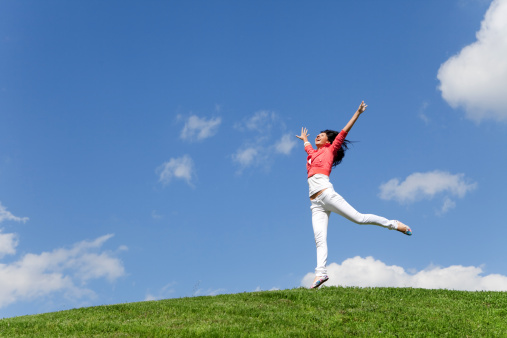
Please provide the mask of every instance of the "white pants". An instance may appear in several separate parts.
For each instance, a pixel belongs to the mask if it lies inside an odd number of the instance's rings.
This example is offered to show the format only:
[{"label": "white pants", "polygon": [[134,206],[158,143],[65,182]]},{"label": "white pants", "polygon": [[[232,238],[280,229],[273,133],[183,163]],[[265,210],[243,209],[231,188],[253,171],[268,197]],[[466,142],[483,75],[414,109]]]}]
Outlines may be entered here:
[{"label": "white pants", "polygon": [[315,271],[317,276],[322,276],[327,274],[326,266],[328,253],[327,242],[327,230],[330,213],[333,212],[338,214],[357,224],[373,224],[393,230],[397,229],[397,221],[393,220],[387,220],[386,218],[371,214],[362,214],[357,211],[341,196],[335,192],[333,188],[327,188],[323,193],[311,201],[312,220],[317,252],[317,266]]}]

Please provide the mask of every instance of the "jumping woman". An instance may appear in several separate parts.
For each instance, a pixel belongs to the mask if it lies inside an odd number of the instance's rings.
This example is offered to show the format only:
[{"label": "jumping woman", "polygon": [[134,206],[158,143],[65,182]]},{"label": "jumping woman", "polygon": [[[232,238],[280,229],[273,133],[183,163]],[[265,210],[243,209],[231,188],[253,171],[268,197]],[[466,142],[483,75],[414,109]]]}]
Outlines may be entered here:
[{"label": "jumping woman", "polygon": [[396,230],[410,236],[412,232],[408,226],[396,220],[389,220],[383,217],[371,214],[362,214],[355,210],[344,198],[334,191],[333,186],[329,180],[330,170],[341,162],[348,147],[349,141],[345,139],[347,135],[361,114],[365,111],[367,106],[363,101],[350,120],[340,133],[332,130],[324,130],[315,138],[316,151],[307,139],[309,135],[306,128],[302,128],[301,135],[296,137],[304,141],[304,148],[307,153],[307,166],[309,190],[312,214],[312,220],[317,252],[317,259],[316,276],[311,288],[317,288],[329,279],[326,268],[328,252],[327,243],[327,230],[330,213],[334,212],[357,224],[370,224],[380,226],[392,230]]}]

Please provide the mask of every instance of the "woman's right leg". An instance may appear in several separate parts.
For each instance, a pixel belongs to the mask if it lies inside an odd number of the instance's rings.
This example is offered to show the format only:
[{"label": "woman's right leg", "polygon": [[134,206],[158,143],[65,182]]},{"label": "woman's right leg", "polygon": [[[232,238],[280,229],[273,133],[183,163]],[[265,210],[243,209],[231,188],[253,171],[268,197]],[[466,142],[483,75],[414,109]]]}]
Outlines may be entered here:
[{"label": "woman's right leg", "polygon": [[330,212],[326,211],[318,201],[312,201],[312,223],[313,227],[316,246],[317,254],[317,266],[315,271],[317,278],[323,276],[327,275],[327,270],[326,268],[328,252],[327,241],[327,234]]}]

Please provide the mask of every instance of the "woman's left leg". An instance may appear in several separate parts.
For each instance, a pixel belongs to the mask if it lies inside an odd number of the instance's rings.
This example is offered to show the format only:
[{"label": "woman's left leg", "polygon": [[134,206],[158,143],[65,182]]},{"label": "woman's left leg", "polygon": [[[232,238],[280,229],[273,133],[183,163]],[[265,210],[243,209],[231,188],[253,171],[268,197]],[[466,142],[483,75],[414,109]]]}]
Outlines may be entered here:
[{"label": "woman's left leg", "polygon": [[392,230],[396,230],[398,227],[398,222],[394,220],[389,220],[383,217],[372,214],[361,214],[355,209],[340,195],[333,190],[328,188],[323,194],[325,194],[322,199],[322,201],[325,205],[325,209],[329,211],[334,212],[340,215],[357,224],[370,224],[380,226]]}]

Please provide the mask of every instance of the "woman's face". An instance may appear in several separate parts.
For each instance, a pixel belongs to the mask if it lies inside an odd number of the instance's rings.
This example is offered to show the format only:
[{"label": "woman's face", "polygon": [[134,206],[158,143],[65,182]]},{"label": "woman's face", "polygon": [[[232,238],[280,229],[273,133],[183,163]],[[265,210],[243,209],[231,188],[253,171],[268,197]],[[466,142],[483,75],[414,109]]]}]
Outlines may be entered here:
[{"label": "woman's face", "polygon": [[321,147],[328,143],[330,143],[328,140],[327,134],[325,133],[321,133],[319,134],[318,134],[315,140],[315,143],[317,147]]}]

